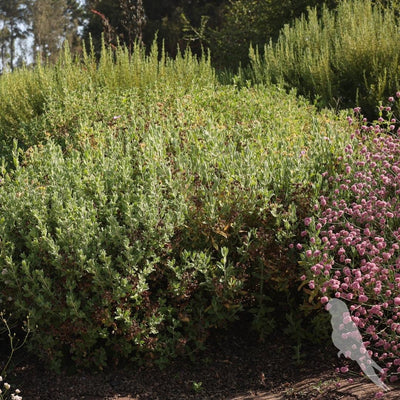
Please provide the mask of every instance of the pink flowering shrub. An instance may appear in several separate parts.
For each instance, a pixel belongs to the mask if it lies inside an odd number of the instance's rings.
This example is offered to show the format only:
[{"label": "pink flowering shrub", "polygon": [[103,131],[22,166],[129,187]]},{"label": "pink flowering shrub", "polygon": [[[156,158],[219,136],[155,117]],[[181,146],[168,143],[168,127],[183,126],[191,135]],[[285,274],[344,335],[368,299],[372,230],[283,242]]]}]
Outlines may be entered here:
[{"label": "pink flowering shrub", "polygon": [[[340,160],[344,168],[334,176],[323,174],[329,188],[315,206],[315,216],[304,219],[306,229],[303,233],[306,243],[298,244],[298,249],[303,248],[301,264],[306,267],[307,274],[301,277],[310,290],[311,298],[317,298],[324,305],[333,297],[339,298],[347,303],[353,320],[361,333],[369,353],[384,369],[384,376],[394,383],[400,374],[400,139],[396,130],[397,121],[391,113],[391,107],[381,107],[379,119],[373,123],[367,124],[360,114],[360,109],[356,107],[354,119],[360,124],[345,149],[346,155]],[[348,117],[349,123],[354,124],[353,118]],[[395,98],[391,97],[388,102],[394,102]],[[395,96],[400,97],[400,91]]]}]

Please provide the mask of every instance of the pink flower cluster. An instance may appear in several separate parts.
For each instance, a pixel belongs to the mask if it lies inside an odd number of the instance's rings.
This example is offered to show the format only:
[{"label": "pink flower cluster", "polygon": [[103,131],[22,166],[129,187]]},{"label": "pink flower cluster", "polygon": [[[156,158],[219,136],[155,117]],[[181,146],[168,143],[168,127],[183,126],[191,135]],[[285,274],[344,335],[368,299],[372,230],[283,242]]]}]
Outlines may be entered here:
[{"label": "pink flower cluster", "polygon": [[[383,124],[379,124],[379,129],[366,127],[356,131],[352,137],[358,139],[345,147],[345,156],[341,158],[343,171],[335,176],[324,175],[333,191],[327,195],[321,195],[315,208],[319,216],[314,218],[309,217],[304,221],[306,229],[301,236],[307,237],[308,243],[303,245],[302,263],[309,266],[308,276],[303,276],[302,280],[307,279],[310,290],[318,290],[321,294],[320,303],[325,304],[333,297],[339,298],[347,302],[354,322],[362,334],[369,352],[384,368],[384,374],[393,383],[400,375],[400,139],[392,133],[391,119],[386,122],[386,132]],[[361,112],[357,107],[355,113]],[[400,91],[395,96],[400,97]],[[395,101],[392,96],[389,101]]]}]

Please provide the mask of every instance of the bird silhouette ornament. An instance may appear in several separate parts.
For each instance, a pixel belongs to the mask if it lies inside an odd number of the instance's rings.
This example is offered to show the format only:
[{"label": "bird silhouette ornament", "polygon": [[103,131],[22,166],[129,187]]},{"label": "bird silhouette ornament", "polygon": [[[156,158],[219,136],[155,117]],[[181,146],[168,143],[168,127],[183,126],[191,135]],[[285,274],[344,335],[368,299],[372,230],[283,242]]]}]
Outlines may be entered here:
[{"label": "bird silhouette ornament", "polygon": [[361,369],[370,380],[379,387],[386,391],[391,390],[380,378],[376,373],[375,370],[382,372],[382,368],[373,361],[364,345],[362,337],[357,327],[352,319],[346,303],[341,300],[334,298],[329,301],[326,308],[331,315],[331,322],[333,330],[332,335],[333,344],[339,349],[338,356],[339,358],[342,354],[347,358],[349,358],[357,362]]}]

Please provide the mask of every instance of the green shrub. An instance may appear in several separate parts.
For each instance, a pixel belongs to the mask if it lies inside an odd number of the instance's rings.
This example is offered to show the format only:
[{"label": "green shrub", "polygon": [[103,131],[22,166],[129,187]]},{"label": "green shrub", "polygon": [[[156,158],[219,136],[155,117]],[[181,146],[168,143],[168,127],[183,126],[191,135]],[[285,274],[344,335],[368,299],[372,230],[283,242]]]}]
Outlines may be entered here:
[{"label": "green shrub", "polygon": [[188,54],[177,60],[156,61],[121,52],[105,54],[97,68],[88,60],[68,60],[67,54],[60,65],[48,68],[50,93],[40,117],[42,129],[31,131],[30,147],[15,145],[7,163],[2,165],[0,191],[0,299],[6,310],[22,320],[29,311],[33,331],[29,347],[56,368],[71,358],[79,366],[103,367],[112,360],[118,362],[127,357],[138,362],[164,362],[180,354],[190,355],[202,346],[214,328],[229,328],[231,322],[245,313],[253,315],[253,325],[262,336],[271,333],[295,304],[286,299],[297,291],[299,272],[294,255],[287,251],[288,245],[299,232],[299,224],[320,191],[320,169],[331,171],[349,133],[348,121],[327,110],[320,114],[307,101],[276,87],[238,87],[217,85],[212,69],[206,61],[197,61]]},{"label": "green shrub", "polygon": [[[178,194],[171,199],[165,194],[166,188],[155,180],[146,178],[153,172],[139,169],[137,152],[140,147],[111,141],[103,146],[83,148],[81,152],[73,151],[65,158],[59,146],[49,143],[30,152],[28,165],[24,167],[17,165],[15,171],[4,176],[0,194],[2,206],[1,247],[2,268],[1,301],[19,317],[29,312],[32,326],[37,326],[29,345],[37,351],[43,351],[46,358],[57,367],[64,356],[71,355],[78,365],[103,367],[110,353],[117,359],[129,354],[141,358],[159,356],[168,357],[175,354],[182,341],[192,339],[188,346],[204,339],[207,328],[212,324],[217,326],[235,312],[224,309],[218,314],[221,301],[234,300],[240,287],[240,281],[230,281],[235,272],[223,253],[222,262],[212,262],[207,252],[182,253],[179,265],[172,259],[170,245],[175,226],[183,224],[185,206]],[[216,296],[210,305],[216,310],[210,318],[202,315],[214,288],[213,278],[222,283],[220,300]],[[201,281],[203,285],[191,299]]]},{"label": "green shrub", "polygon": [[282,30],[276,43],[271,42],[265,46],[263,58],[259,56],[253,49],[251,53],[254,78],[257,82],[277,82],[289,88],[296,87],[300,93],[318,101],[321,106],[348,107],[361,106],[364,113],[372,118],[376,115],[376,103],[397,91],[400,81],[399,53],[400,49],[400,28],[399,21],[392,9],[373,6],[369,0],[347,0],[340,3],[335,11],[330,11],[325,7],[319,19],[316,8],[310,9],[307,17],[303,16],[291,25],[286,25]]}]

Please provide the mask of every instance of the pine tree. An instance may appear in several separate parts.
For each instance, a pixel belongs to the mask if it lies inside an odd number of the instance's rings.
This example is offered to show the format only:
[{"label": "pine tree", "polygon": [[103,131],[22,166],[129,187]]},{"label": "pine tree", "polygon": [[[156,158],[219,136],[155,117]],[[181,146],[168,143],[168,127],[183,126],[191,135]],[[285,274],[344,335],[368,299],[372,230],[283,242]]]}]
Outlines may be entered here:
[{"label": "pine tree", "polygon": [[143,4],[143,0],[120,0],[120,7],[122,12],[122,16],[121,23],[123,30],[122,36],[126,44],[130,47],[133,45],[136,40],[141,43],[143,39],[143,26],[145,23],[145,14]]},{"label": "pine tree", "polygon": [[66,28],[65,37],[68,42],[73,49],[77,50],[81,43],[81,34],[79,33],[83,27],[84,23],[84,10],[82,6],[79,1],[75,0],[67,0],[67,6],[66,10],[67,24]]},{"label": "pine tree", "polygon": [[33,33],[34,38],[33,45],[33,51],[35,55],[39,55],[42,60],[47,59],[53,61],[55,60],[64,41],[68,39],[69,45],[76,46],[79,41],[78,35],[78,31],[82,14],[80,7],[76,0],[35,0],[32,5]]},{"label": "pine tree", "polygon": [[96,49],[99,50],[101,43],[101,35],[103,34],[107,45],[116,45],[118,41],[131,48],[135,41],[143,42],[143,28],[146,22],[145,10],[143,4],[143,0],[86,0],[86,6],[88,13],[88,23],[86,27],[85,38],[92,37]]},{"label": "pine tree", "polygon": [[18,40],[25,39],[28,35],[29,31],[30,5],[29,1],[15,0],[0,0],[0,43],[2,67],[3,71],[7,66],[12,70],[14,69],[16,57],[16,45]]}]

